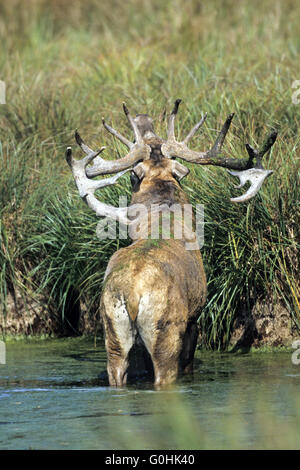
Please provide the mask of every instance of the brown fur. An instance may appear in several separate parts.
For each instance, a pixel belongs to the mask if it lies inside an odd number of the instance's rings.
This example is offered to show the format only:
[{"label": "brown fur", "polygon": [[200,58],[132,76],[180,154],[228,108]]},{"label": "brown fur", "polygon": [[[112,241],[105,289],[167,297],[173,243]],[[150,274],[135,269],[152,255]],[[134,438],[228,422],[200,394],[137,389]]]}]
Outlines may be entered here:
[{"label": "brown fur", "polygon": [[[101,308],[105,330],[109,380],[111,385],[121,386],[126,384],[130,350],[139,336],[152,358],[156,385],[162,385],[175,381],[180,371],[191,372],[198,333],[197,320],[206,299],[206,280],[200,250],[186,251],[185,239],[172,239],[165,240],[137,239],[129,246],[118,251],[112,256],[107,267],[101,304]],[[144,175],[137,192],[133,194],[131,204],[141,203],[149,207],[154,203],[166,203],[166,209],[174,203],[184,204],[189,201],[172,173],[172,160],[161,157],[155,144],[156,157],[143,162]],[[145,230],[149,232],[149,219],[143,221]]]}]

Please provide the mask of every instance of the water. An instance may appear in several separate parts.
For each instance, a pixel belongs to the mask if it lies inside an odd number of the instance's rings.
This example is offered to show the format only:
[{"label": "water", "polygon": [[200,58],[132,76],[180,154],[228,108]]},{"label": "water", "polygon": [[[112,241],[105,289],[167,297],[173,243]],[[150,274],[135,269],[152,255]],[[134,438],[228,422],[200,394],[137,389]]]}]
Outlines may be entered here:
[{"label": "water", "polygon": [[197,353],[194,378],[184,378],[168,390],[154,390],[152,384],[140,381],[121,389],[108,387],[105,371],[106,359],[103,344],[97,344],[95,349],[92,342],[84,339],[8,342],[6,354],[7,364],[0,366],[0,449],[153,449],[238,448],[300,448],[300,401],[300,366],[292,365],[290,353],[256,353],[241,355],[210,353]]}]

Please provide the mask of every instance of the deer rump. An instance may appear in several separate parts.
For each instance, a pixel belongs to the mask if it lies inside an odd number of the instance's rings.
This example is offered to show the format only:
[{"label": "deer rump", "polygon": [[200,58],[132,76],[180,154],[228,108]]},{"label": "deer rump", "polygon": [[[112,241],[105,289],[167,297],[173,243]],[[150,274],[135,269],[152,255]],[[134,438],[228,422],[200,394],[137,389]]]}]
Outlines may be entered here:
[{"label": "deer rump", "polygon": [[[101,312],[104,324],[106,349],[108,354],[108,372],[110,385],[122,386],[126,383],[131,364],[141,364],[134,369],[134,373],[144,371],[154,376],[156,386],[173,382],[180,373],[190,373],[193,369],[193,361],[198,335],[197,319],[206,299],[206,281],[201,257],[194,251],[187,251],[181,240],[158,240],[156,246],[147,246],[147,241],[141,241],[114,254],[108,266],[101,302]],[[142,353],[143,360],[135,355]]]}]

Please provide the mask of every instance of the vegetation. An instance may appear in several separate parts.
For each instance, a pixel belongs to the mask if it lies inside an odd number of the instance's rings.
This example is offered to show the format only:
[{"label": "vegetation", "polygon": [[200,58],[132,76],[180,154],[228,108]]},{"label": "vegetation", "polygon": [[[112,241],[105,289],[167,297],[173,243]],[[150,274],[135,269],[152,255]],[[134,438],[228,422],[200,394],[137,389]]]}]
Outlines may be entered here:
[{"label": "vegetation", "polygon": [[[248,394],[243,405],[228,397],[218,406],[207,406],[206,410],[202,409],[200,413],[193,409],[193,404],[172,392],[159,397],[160,401],[159,413],[154,407],[151,426],[145,426],[144,421],[137,423],[132,420],[132,426],[125,428],[121,419],[116,431],[115,422],[110,427],[109,432],[116,448],[121,449],[166,449],[189,450],[197,449],[206,450],[282,450],[280,449],[291,450],[299,449],[299,427],[300,421],[298,400],[288,396],[288,406],[291,410],[289,417],[276,413],[273,407],[260,394],[251,402],[253,398]],[[234,397],[238,396],[239,392],[233,388],[231,392]]]},{"label": "vegetation", "polygon": [[[76,191],[64,157],[66,145],[74,145],[74,131],[77,127],[92,147],[107,146],[104,158],[119,158],[126,150],[105,132],[100,123],[102,115],[125,135],[129,132],[120,106],[124,100],[133,112],[146,112],[154,116],[157,132],[162,135],[166,133],[165,112],[171,110],[175,98],[180,97],[184,100],[176,125],[179,136],[184,136],[204,111],[209,115],[201,133],[194,138],[193,148],[208,148],[225,118],[231,111],[236,114],[224,148],[234,157],[245,156],[244,144],[259,145],[272,128],[278,128],[279,136],[270,155],[265,157],[266,167],[275,170],[256,198],[244,205],[234,205],[228,198],[240,193],[233,186],[233,178],[222,169],[191,166],[191,173],[183,184],[192,202],[205,204],[205,243],[202,251],[209,284],[208,302],[200,318],[203,346],[224,349],[229,343],[234,320],[242,307],[250,312],[256,300],[282,302],[288,310],[294,327],[300,329],[300,318],[297,276],[299,239],[299,134],[300,106],[292,103],[292,84],[299,76],[300,38],[298,32],[300,5],[296,0],[237,1],[131,0],[87,0],[26,0],[0,1],[0,79],[6,82],[6,105],[0,105],[0,222],[1,226],[0,279],[1,315],[7,316],[7,293],[22,295],[25,304],[34,301],[47,307],[47,315],[64,315],[70,296],[79,296],[88,309],[97,312],[100,287],[108,259],[124,240],[98,240],[96,234],[97,218],[83,204]],[[117,205],[119,195],[130,195],[129,178],[126,174],[117,186],[102,190],[103,199]]]}]

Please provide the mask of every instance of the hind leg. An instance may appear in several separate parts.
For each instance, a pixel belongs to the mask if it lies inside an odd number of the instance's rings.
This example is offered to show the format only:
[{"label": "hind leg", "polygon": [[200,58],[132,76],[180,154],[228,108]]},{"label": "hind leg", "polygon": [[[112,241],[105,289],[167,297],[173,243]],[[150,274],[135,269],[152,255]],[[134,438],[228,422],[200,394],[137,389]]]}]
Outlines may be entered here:
[{"label": "hind leg", "polygon": [[[161,351],[158,353],[154,352],[153,357],[153,364],[155,380],[155,386],[161,386],[168,385],[173,383],[177,380],[179,373],[179,357],[180,351],[172,351],[172,354],[162,354]],[[164,348],[164,345],[160,343],[160,347]]]},{"label": "hind leg", "polygon": [[102,309],[102,315],[104,324],[105,336],[105,344],[107,355],[107,368],[109,379],[109,384],[113,386],[122,386],[126,385],[127,379],[127,372],[129,364],[129,353],[134,343],[135,335],[134,328],[127,312],[125,302],[122,300],[109,298],[109,296],[103,296]]},{"label": "hind leg", "polygon": [[180,370],[180,357],[182,349],[184,330],[184,322],[177,324],[168,324],[162,330],[156,339],[152,356],[155,378],[155,385],[158,386],[167,385],[175,382],[178,377]]},{"label": "hind leg", "polygon": [[180,357],[180,367],[183,374],[192,373],[193,371],[193,365],[195,350],[197,345],[197,341],[199,333],[198,324],[194,321],[188,323],[185,333],[183,341],[183,346],[182,351]]}]

